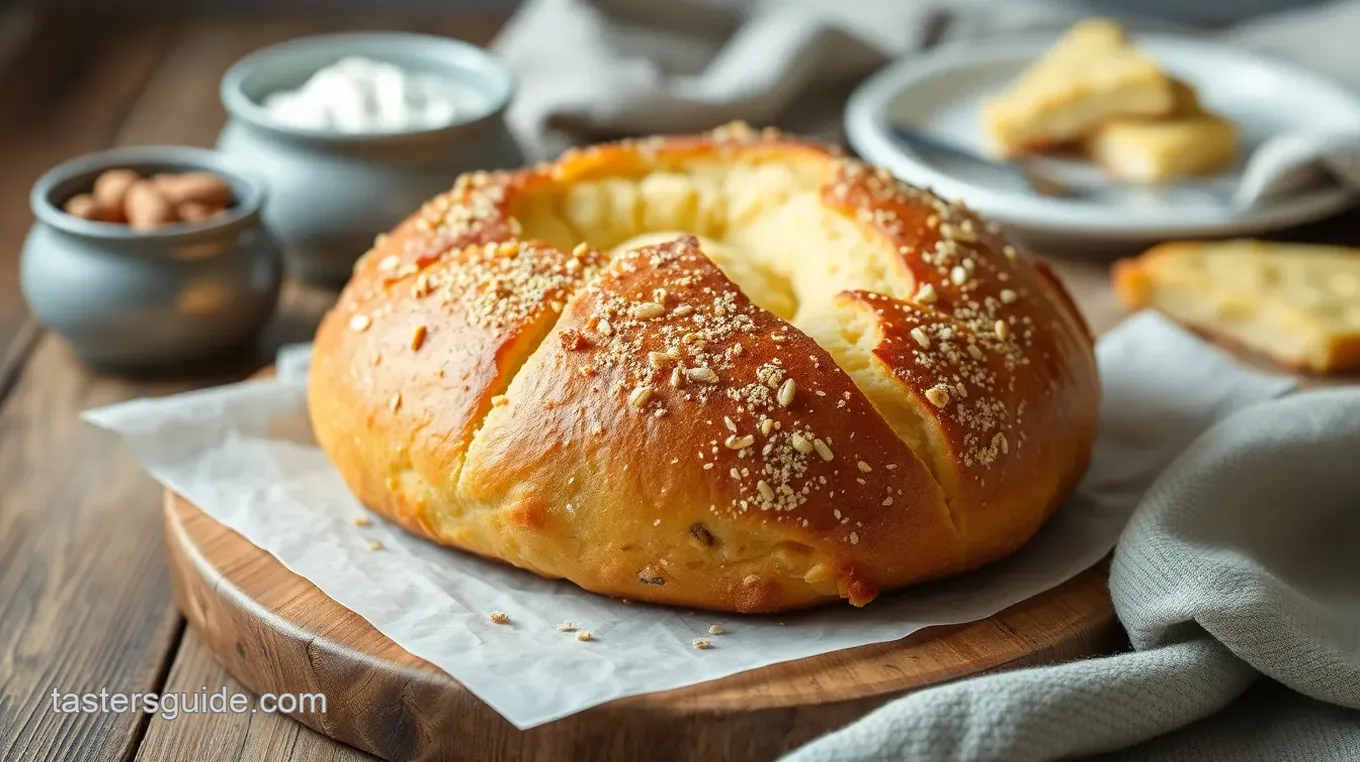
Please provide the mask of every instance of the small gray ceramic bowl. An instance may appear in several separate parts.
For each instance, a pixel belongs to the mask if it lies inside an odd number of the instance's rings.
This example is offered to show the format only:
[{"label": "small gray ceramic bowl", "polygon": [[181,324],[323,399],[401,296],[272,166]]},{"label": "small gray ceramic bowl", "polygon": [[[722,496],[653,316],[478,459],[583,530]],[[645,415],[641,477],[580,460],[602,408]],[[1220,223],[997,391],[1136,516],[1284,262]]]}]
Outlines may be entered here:
[{"label": "small gray ceramic bowl", "polygon": [[[224,76],[220,95],[231,117],[218,142],[221,151],[263,178],[270,188],[270,200],[264,211],[264,221],[284,246],[290,268],[306,280],[335,284],[347,281],[354,263],[380,233],[386,232],[435,195],[451,187],[457,175],[469,170],[509,168],[524,162],[502,119],[514,89],[511,75],[494,57],[478,47],[447,38],[403,33],[357,33],[302,38],[260,50],[236,63]],[[477,94],[483,108],[447,126],[413,131],[351,134],[286,125],[275,120],[261,102],[271,93],[298,88],[314,73],[349,56],[361,56],[398,65],[406,70],[446,77],[453,85]]]},{"label": "small gray ceramic bowl", "polygon": [[[81,359],[93,367],[118,371],[149,370],[216,357],[253,342],[275,309],[281,278],[280,250],[262,226],[260,212],[265,196],[263,188],[210,150],[182,147],[146,147],[113,150],[76,158],[49,171],[35,184],[29,201],[37,220],[27,237],[21,257],[21,286],[32,311],[48,326],[66,339]],[[144,174],[209,170],[226,180],[234,191],[235,205],[219,218],[140,231],[122,225],[86,220],[66,214],[61,207],[72,195],[89,191],[96,176],[110,168],[130,168]]]}]

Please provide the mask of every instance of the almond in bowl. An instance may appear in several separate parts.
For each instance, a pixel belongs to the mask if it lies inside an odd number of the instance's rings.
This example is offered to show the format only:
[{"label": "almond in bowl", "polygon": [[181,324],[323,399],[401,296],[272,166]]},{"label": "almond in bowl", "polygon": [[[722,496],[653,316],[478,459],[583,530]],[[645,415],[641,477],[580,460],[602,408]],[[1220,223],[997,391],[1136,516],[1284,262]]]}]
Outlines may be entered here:
[{"label": "almond in bowl", "polygon": [[87,220],[125,225],[137,230],[151,230],[171,224],[200,222],[226,213],[234,204],[233,192],[228,182],[213,172],[197,171],[178,173],[160,173],[144,177],[134,169],[114,168],[105,171],[96,177],[90,192],[77,194],[68,199],[62,207],[67,214]]},{"label": "almond in bowl", "polygon": [[104,371],[141,373],[180,368],[205,360],[216,362],[233,351],[249,350],[275,309],[281,277],[281,251],[261,219],[266,194],[263,185],[212,151],[187,147],[157,146],[117,149],[73,158],[42,175],[29,196],[35,222],[24,243],[19,278],[30,309],[54,333],[62,336],[84,364]]}]

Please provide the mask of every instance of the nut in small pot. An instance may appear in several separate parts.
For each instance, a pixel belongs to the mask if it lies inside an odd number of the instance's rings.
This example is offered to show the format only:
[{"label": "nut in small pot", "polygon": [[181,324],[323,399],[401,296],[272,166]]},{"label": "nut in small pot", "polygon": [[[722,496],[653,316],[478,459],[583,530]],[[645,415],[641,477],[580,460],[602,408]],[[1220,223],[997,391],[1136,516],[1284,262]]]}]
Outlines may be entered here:
[{"label": "nut in small pot", "polygon": [[144,178],[134,170],[123,168],[105,170],[96,178],[91,192],[78,194],[67,200],[63,207],[65,212],[79,218],[116,224],[125,224],[136,230],[152,230],[169,224],[198,222],[221,215],[235,203],[230,185],[215,173],[204,171],[177,173],[163,173]]}]

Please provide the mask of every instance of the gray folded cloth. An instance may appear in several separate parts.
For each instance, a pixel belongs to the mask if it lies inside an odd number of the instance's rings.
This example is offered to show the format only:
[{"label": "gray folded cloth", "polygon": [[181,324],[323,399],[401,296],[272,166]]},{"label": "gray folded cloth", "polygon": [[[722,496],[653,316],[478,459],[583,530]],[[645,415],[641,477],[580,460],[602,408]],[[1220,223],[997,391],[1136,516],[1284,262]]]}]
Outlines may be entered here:
[{"label": "gray folded cloth", "polygon": [[[496,41],[493,48],[515,71],[521,88],[508,113],[509,125],[529,157],[546,160],[570,145],[624,136],[701,131],[738,118],[760,126],[774,125],[832,142],[842,142],[841,116],[845,99],[858,82],[888,61],[944,43],[1043,30],[1055,32],[1111,3],[1091,0],[1083,4],[1053,0],[911,0],[668,0],[529,0]],[[1266,16],[1217,32],[1227,42],[1303,63],[1360,90],[1360,57],[1352,41],[1360,25],[1360,2],[1350,0]],[[1333,182],[1360,189],[1360,129],[1322,136],[1289,134],[1267,143],[1248,168],[1233,201],[1244,208],[1274,196]],[[1178,28],[1173,24],[1123,15],[1125,23],[1133,29]]]},{"label": "gray folded cloth", "polygon": [[1139,760],[1324,762],[1360,759],[1360,389],[1333,389],[1296,394],[1249,407],[1208,430],[1167,469],[1142,501],[1117,545],[1109,581],[1116,611],[1135,649],[1131,653],[971,679],[914,693],[788,756],[788,762],[1051,760],[1106,753],[1097,759],[1124,762]]},{"label": "gray folded cloth", "polygon": [[[889,60],[919,52],[942,43],[1043,30],[1056,31],[1085,16],[1130,3],[1049,0],[613,0],[527,0],[492,46],[515,72],[520,89],[508,115],[511,128],[531,157],[547,159],[572,144],[622,136],[700,131],[737,118],[762,126],[772,124],[832,141],[839,141],[842,104],[853,86]],[[1360,21],[1360,2],[1347,0],[1259,18],[1217,32],[1225,41],[1299,62],[1360,90],[1360,54],[1353,41]],[[1118,14],[1133,29],[1177,28],[1170,23]]]},{"label": "gray folded cloth", "polygon": [[520,89],[508,113],[509,125],[529,156],[547,159],[572,144],[630,135],[667,134],[701,131],[738,118],[762,126],[773,124],[830,141],[839,141],[841,105],[852,86],[892,58],[945,41],[1034,28],[1061,28],[1084,15],[1065,3],[1042,0],[902,0],[568,0],[529,0],[502,31],[492,48],[515,72]]}]

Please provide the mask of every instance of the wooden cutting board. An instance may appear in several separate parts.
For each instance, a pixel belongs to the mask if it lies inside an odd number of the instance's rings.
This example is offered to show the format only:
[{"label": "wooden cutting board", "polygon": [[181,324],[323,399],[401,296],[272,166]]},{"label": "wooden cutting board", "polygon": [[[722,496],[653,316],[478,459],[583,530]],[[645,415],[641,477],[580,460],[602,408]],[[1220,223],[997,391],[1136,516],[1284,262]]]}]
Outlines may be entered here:
[{"label": "wooden cutting board", "polygon": [[256,693],[324,693],[328,712],[293,712],[294,717],[322,733],[388,760],[695,760],[769,760],[913,690],[985,672],[1068,660],[1116,651],[1125,644],[1107,591],[1107,564],[1103,563],[1062,585],[982,621],[959,626],[930,628],[900,641],[851,649],[776,665],[685,688],[618,700],[531,730],[519,731],[441,670],[401,649],[362,619],[179,496],[167,492],[165,507],[167,553],[179,608],[228,671]]}]

